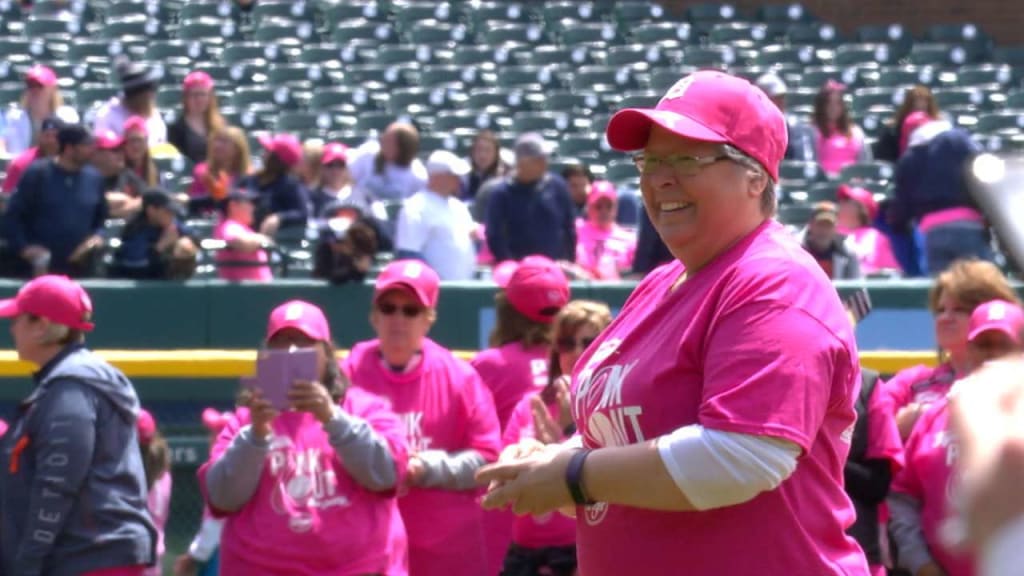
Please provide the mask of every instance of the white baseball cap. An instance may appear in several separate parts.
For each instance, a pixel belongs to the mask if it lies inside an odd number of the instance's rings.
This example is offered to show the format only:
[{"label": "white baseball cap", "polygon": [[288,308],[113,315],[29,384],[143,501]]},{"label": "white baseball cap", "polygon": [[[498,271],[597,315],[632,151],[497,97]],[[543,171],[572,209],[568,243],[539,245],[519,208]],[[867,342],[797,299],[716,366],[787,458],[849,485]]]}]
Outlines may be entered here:
[{"label": "white baseball cap", "polygon": [[427,160],[426,165],[427,173],[432,174],[449,173],[458,176],[464,176],[470,173],[472,168],[468,162],[449,151],[443,150],[439,150],[431,153]]},{"label": "white baseball cap", "polygon": [[762,75],[756,80],[756,85],[760,88],[770,97],[783,96],[788,93],[788,88],[784,81],[777,74],[769,72]]}]

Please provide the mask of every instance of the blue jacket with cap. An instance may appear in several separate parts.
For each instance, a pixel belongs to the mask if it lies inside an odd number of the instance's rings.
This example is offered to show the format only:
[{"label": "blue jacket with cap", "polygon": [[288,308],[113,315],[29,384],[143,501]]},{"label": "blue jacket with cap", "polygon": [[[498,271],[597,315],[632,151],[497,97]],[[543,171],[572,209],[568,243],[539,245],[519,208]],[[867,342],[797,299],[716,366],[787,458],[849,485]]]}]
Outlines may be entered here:
[{"label": "blue jacket with cap", "polygon": [[486,210],[486,233],[488,246],[497,262],[510,259],[519,259],[531,255],[543,255],[555,260],[575,261],[576,244],[575,209],[565,181],[559,176],[547,173],[539,182],[521,183],[510,177],[504,179],[491,191]]}]

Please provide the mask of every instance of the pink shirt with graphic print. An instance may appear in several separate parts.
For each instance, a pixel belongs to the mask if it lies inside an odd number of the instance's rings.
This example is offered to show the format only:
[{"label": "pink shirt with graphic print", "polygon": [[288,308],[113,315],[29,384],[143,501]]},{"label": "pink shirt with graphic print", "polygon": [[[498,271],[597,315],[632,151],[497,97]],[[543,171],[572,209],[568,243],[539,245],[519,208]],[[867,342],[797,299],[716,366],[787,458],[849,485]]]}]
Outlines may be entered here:
[{"label": "pink shirt with graphic print", "polygon": [[944,363],[934,367],[919,365],[902,370],[881,386],[895,415],[902,408],[911,403],[926,404],[932,404],[943,400],[949,392],[957,377],[951,364]]},{"label": "pink shirt with graphic print", "polygon": [[599,503],[577,511],[579,572],[588,576],[643,574],[647,576],[677,575],[683,566],[689,576],[736,576],[754,574],[866,575],[868,571],[862,550],[845,532],[854,519],[854,510],[843,488],[843,467],[850,448],[860,376],[854,334],[835,290],[818,265],[779,224],[767,221],[671,291],[684,269],[677,260],[655,270],[636,288],[619,315],[576,364],[573,389],[574,416],[585,446],[597,448],[646,442],[684,426],[697,424],[718,430],[779,438],[796,444],[803,451],[794,473],[778,487],[741,504],[704,511],[666,512]]},{"label": "pink shirt with graphic print", "polygon": [[609,228],[601,228],[587,220],[578,219],[576,223],[577,238],[576,255],[576,263],[589,272],[597,279],[612,280],[621,278],[621,271],[631,269],[636,249],[636,234],[613,223]]}]

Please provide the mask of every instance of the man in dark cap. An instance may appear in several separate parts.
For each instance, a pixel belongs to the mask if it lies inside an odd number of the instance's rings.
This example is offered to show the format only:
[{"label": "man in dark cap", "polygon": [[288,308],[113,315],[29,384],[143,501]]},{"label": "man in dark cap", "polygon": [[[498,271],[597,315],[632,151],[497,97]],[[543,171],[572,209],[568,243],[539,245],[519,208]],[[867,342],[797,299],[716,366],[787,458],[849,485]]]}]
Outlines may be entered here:
[{"label": "man in dark cap", "polygon": [[98,110],[95,118],[94,127],[96,132],[109,130],[122,137],[125,120],[135,115],[145,119],[149,142],[151,146],[167,142],[167,127],[156,107],[156,95],[159,81],[150,70],[143,65],[125,60],[116,64],[117,74],[121,84],[121,94],[111,99]]},{"label": "man in dark cap", "polygon": [[194,271],[198,249],[192,235],[181,221],[181,210],[169,191],[159,188],[150,188],[141,194],[141,209],[124,228],[119,247],[115,253],[109,276],[115,278],[148,279],[152,280],[169,279],[184,279],[190,276]]},{"label": "man in dark cap", "polygon": [[15,264],[12,273],[19,275],[37,275],[53,272],[77,276],[90,276],[93,272],[94,259],[102,245],[101,233],[108,211],[103,192],[103,178],[89,163],[94,147],[93,135],[83,126],[76,124],[61,127],[57,136],[59,152],[56,158],[37,161],[27,169],[10,200],[4,218],[4,233]]},{"label": "man in dark cap", "polygon": [[62,120],[54,115],[42,120],[37,146],[29,148],[14,158],[8,166],[5,179],[2,186],[3,194],[9,194],[13,191],[24,172],[34,161],[56,155],[58,151],[57,133],[63,124]]}]

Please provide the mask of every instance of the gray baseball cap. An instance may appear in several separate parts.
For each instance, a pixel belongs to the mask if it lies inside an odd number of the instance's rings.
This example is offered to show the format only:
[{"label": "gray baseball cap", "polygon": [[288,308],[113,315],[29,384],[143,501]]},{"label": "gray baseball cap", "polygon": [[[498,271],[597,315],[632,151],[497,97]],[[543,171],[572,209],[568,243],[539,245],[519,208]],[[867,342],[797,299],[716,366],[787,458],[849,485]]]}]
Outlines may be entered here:
[{"label": "gray baseball cap", "polygon": [[516,158],[547,158],[550,153],[550,146],[546,140],[538,133],[531,132],[520,135],[517,139],[514,146],[514,151]]}]

